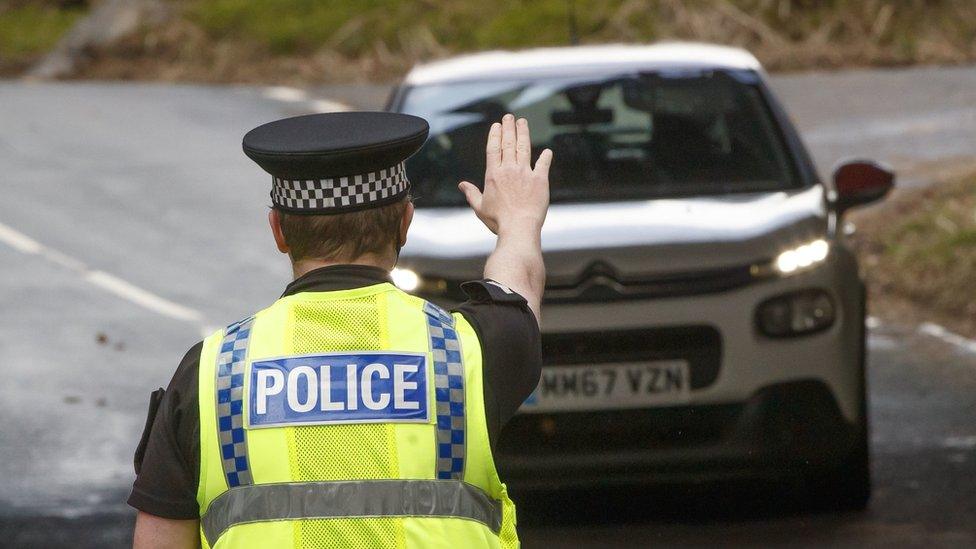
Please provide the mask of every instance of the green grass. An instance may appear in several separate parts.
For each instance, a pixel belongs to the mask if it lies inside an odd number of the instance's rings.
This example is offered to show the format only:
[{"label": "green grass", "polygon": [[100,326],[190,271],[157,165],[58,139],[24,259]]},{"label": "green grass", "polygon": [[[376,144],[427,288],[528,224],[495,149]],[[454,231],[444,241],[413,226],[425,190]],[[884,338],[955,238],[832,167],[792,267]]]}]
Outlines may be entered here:
[{"label": "green grass", "polygon": [[[454,50],[482,49],[486,47],[515,47],[544,44],[563,44],[568,42],[567,5],[566,0],[503,0],[481,1],[459,0],[285,0],[186,0],[187,16],[217,39],[236,38],[257,41],[276,53],[303,53],[322,47],[331,47],[347,55],[366,54],[380,42],[393,53],[408,47],[422,33],[429,33],[437,42]],[[581,27],[590,32],[598,30],[604,17],[594,13],[613,13],[623,0],[601,2],[602,10],[578,10]]]},{"label": "green grass", "polygon": [[0,11],[0,59],[16,60],[39,55],[49,50],[74,23],[84,13],[84,9],[61,9],[32,5],[27,5]]},{"label": "green grass", "polygon": [[895,60],[918,57],[921,42],[942,50],[971,56],[976,33],[976,11],[970,0],[511,0],[182,0],[188,17],[216,39],[234,38],[257,42],[275,54],[301,54],[327,47],[348,56],[370,55],[380,48],[392,54],[405,53],[432,42],[447,52],[567,44],[569,40],[568,7],[574,3],[580,38],[583,42],[646,41],[662,38],[679,38],[734,42],[753,47],[780,47],[785,43],[817,42],[830,55],[849,55],[849,45],[872,46],[876,55]]},{"label": "green grass", "polygon": [[[924,63],[959,63],[976,61],[976,3],[972,0],[166,0],[176,15],[157,28],[153,27],[92,54],[93,74],[130,78],[141,75],[222,81],[284,81],[305,83],[343,78],[390,79],[418,62],[463,52],[502,48],[512,49],[570,44],[569,10],[575,5],[577,35],[581,43],[646,42],[661,40],[692,40],[727,44],[751,50],[771,70]],[[0,69],[23,66],[49,49],[85,10],[58,6],[84,4],[84,0],[0,0]]]}]

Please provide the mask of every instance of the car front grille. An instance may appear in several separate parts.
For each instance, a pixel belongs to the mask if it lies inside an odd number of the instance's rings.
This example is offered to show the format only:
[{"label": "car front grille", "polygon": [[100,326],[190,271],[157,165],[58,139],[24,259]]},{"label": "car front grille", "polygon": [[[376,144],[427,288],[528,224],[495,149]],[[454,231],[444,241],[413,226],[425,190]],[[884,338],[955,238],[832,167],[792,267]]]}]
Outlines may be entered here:
[{"label": "car front grille", "polygon": [[743,404],[725,404],[721,405],[671,407],[667,408],[520,414],[511,419],[502,432],[495,451],[503,461],[505,455],[544,455],[671,448],[683,448],[708,445],[719,441],[735,423],[743,408]]},{"label": "car front grille", "polygon": [[691,390],[700,389],[711,385],[718,377],[722,352],[722,340],[717,328],[705,325],[607,331],[554,333],[542,333],[542,350],[544,365],[585,365],[662,360],[684,359],[688,361],[691,379]]},{"label": "car front grille", "polygon": [[[519,414],[512,418],[503,431],[497,447],[499,454],[525,455],[600,450],[645,449],[666,447],[703,445],[718,440],[741,411],[741,405],[715,405],[711,406],[684,406],[638,409]],[[722,342],[719,332],[713,327],[705,325],[597,332],[563,333],[543,333],[542,338],[543,360],[545,365],[561,366],[630,363],[644,361],[683,359],[689,363],[692,390],[705,388],[716,381],[721,364]]]},{"label": "car front grille", "polygon": [[656,275],[624,277],[616,274],[608,266],[598,263],[591,266],[584,275],[574,280],[550,280],[547,284],[544,296],[544,303],[560,303],[601,302],[632,299],[648,299],[708,294],[721,292],[745,286],[756,281],[751,265],[740,266],[728,268],[686,272],[668,273]]},{"label": "car front grille", "polygon": [[[754,266],[747,265],[718,269],[637,276],[620,276],[605,264],[597,263],[590,266],[582,276],[571,279],[548,279],[542,303],[549,304],[607,302],[638,299],[653,299],[711,294],[740,288],[761,280],[763,276],[756,274]],[[427,285],[434,290],[418,293],[423,297],[437,301],[456,302],[464,301],[467,297],[461,289],[462,280],[432,278]]]}]

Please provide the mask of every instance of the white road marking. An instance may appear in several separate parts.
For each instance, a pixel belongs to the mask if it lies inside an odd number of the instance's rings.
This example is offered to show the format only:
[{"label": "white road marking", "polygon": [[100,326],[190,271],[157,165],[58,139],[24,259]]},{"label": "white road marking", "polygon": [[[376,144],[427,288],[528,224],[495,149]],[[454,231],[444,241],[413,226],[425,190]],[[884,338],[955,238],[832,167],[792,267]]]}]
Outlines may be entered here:
[{"label": "white road marking", "polygon": [[297,88],[282,86],[273,86],[264,89],[263,94],[265,97],[276,100],[286,102],[296,102],[305,101],[308,96],[306,91]]},{"label": "white road marking", "polygon": [[318,99],[311,101],[310,105],[317,113],[340,112],[344,112],[352,110],[351,106],[338,102],[325,99]]},{"label": "white road marking", "polygon": [[190,322],[200,322],[203,317],[200,312],[172,302],[108,273],[96,270],[87,272],[84,279],[90,283],[140,306],[164,316]]},{"label": "white road marking", "polygon": [[[0,241],[25,254],[38,255],[60,266],[79,273],[86,282],[157,314],[177,320],[199,324],[203,322],[203,314],[199,311],[173,302],[132,284],[112,274],[90,268],[83,262],[59,251],[46,247],[37,241],[6,225],[0,223]],[[215,331],[206,326],[206,335]]]},{"label": "white road marking", "polygon": [[918,332],[941,340],[957,347],[964,351],[971,353],[976,354],[976,341],[954,333],[939,325],[929,322],[924,322],[918,328]]},{"label": "white road marking", "polygon": [[0,224],[0,240],[17,250],[23,253],[30,254],[37,254],[41,252],[43,247],[40,243],[17,231],[1,223]]},{"label": "white road marking", "polygon": [[942,447],[956,449],[971,449],[976,448],[976,436],[952,436],[944,439]]},{"label": "white road marking", "polygon": [[900,341],[892,337],[885,335],[871,334],[868,341],[869,345],[872,350],[887,350],[896,349],[901,345]]},{"label": "white road marking", "polygon": [[309,109],[317,113],[342,112],[353,110],[352,107],[344,103],[327,99],[317,98],[311,98],[307,91],[297,88],[282,86],[264,87],[262,94],[267,98],[278,101],[290,103],[299,103],[303,102],[307,104]]}]

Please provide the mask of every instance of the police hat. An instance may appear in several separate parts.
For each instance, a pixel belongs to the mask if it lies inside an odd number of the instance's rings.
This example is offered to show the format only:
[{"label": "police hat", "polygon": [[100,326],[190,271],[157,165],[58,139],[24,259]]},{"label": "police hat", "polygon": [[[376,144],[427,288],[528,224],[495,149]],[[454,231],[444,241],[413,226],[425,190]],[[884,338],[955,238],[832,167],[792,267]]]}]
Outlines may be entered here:
[{"label": "police hat", "polygon": [[424,144],[430,128],[423,118],[403,114],[383,112],[344,112],[300,116],[274,121],[255,128],[243,136],[244,153],[273,177],[272,202],[274,207],[292,213],[321,214],[339,213],[366,209],[394,202],[404,197],[410,190],[403,162]]}]

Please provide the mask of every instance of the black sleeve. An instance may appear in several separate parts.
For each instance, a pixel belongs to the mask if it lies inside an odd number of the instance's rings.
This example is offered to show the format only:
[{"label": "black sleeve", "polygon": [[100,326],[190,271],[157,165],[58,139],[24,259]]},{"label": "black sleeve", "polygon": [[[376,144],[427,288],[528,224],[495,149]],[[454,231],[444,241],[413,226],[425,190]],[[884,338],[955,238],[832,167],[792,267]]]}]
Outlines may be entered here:
[{"label": "black sleeve", "polygon": [[489,280],[465,282],[461,287],[470,299],[456,308],[472,326],[477,334],[481,345],[483,360],[484,397],[490,443],[494,445],[503,426],[510,420],[527,397],[536,389],[541,373],[541,337],[537,320],[522,296],[499,283]]},{"label": "black sleeve", "polygon": [[[185,356],[155,410],[155,416],[149,420],[136,454],[136,466],[137,476],[128,500],[130,506],[147,513],[169,519],[195,519],[200,517],[196,496],[199,474],[199,428],[198,387],[199,360],[202,347],[202,341],[190,349]],[[154,411],[152,401],[150,407],[150,418]]]}]

